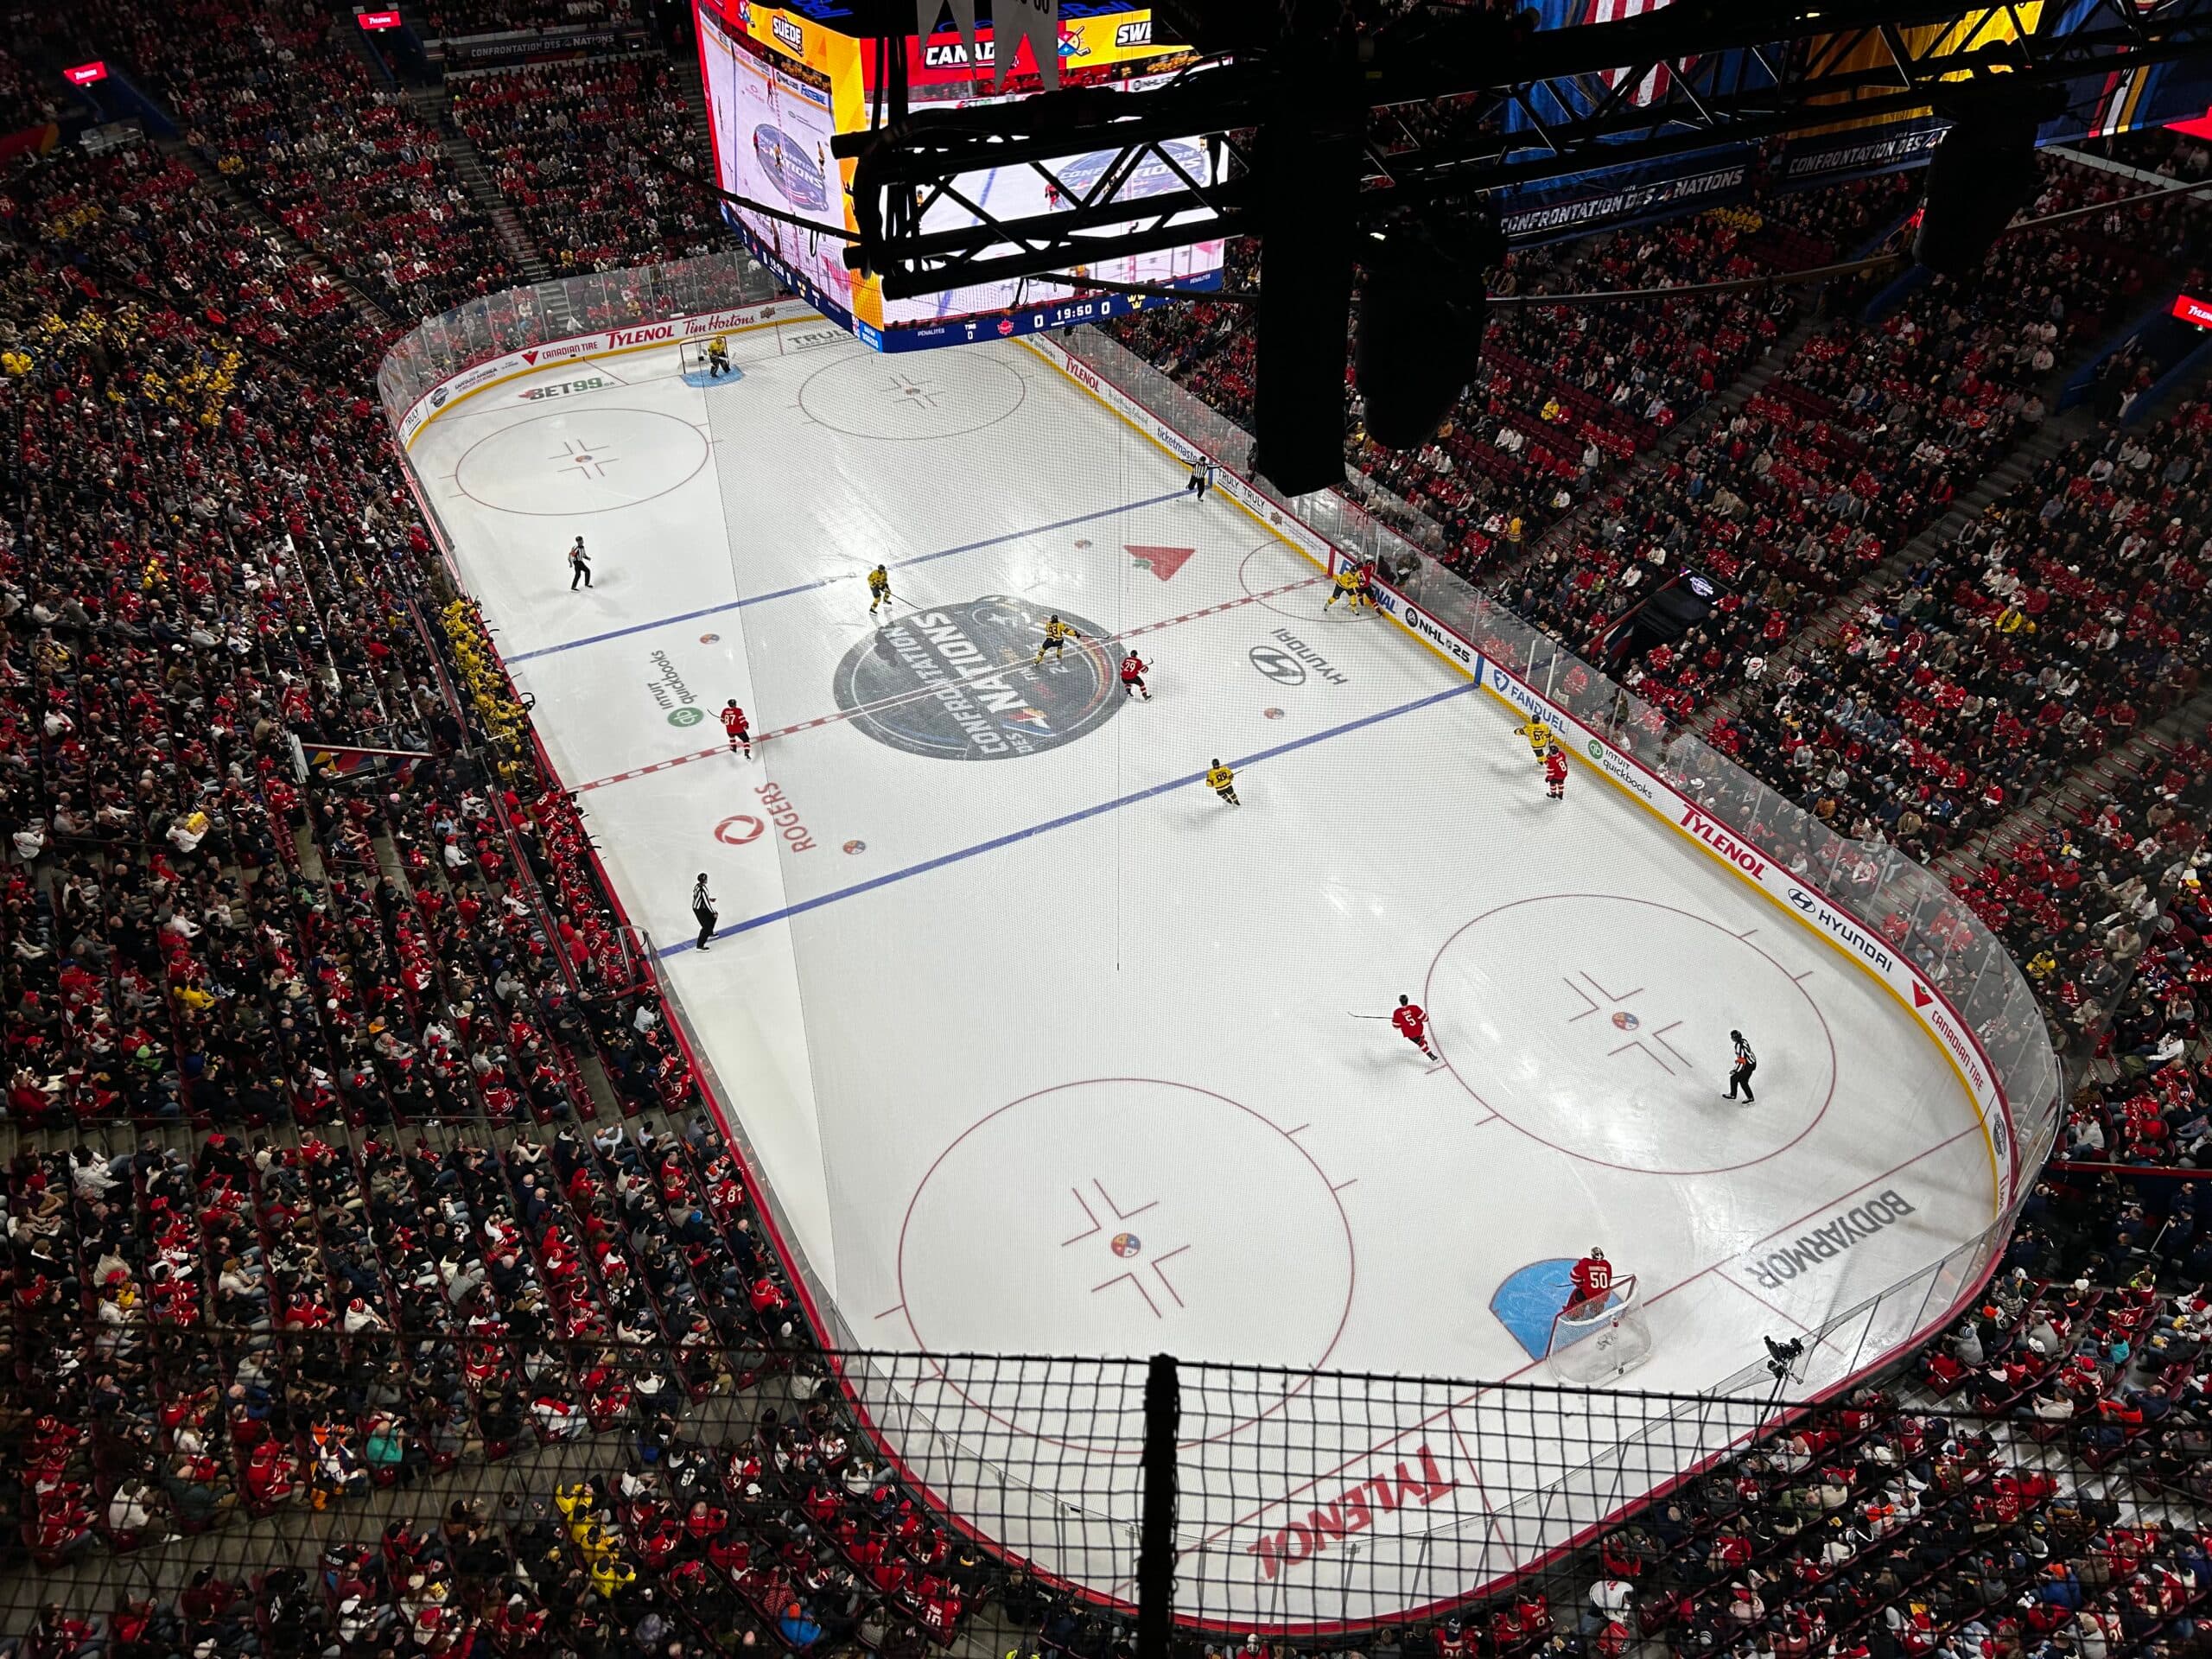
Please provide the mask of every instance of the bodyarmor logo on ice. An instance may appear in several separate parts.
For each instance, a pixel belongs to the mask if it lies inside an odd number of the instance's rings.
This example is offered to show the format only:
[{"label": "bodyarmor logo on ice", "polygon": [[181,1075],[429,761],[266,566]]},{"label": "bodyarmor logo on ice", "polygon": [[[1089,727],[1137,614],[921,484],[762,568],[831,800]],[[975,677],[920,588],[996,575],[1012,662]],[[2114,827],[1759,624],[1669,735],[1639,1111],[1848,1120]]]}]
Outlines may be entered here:
[{"label": "bodyarmor logo on ice", "polygon": [[1429,1445],[1424,1444],[1394,1469],[1343,1489],[1332,1502],[1310,1508],[1303,1517],[1247,1545],[1246,1553],[1258,1558],[1264,1577],[1274,1580],[1284,1568],[1327,1551],[1332,1537],[1340,1540],[1375,1526],[1378,1514],[1433,1505],[1456,1488],[1457,1481],[1444,1472]]},{"label": "bodyarmor logo on ice", "polygon": [[1891,972],[1896,963],[1888,950],[1871,938],[1852,919],[1826,905],[1818,896],[1794,885],[1788,889],[1788,900],[1798,910],[1885,974]]},{"label": "bodyarmor logo on ice", "polygon": [[958,761],[1017,758],[1064,745],[1103,724],[1127,702],[1112,667],[1120,652],[1096,624],[1062,610],[1058,615],[1081,635],[1038,666],[1034,660],[1049,613],[1020,598],[995,595],[898,618],[850,650],[836,670],[834,697],[858,728],[880,742],[910,753]]},{"label": "bodyarmor logo on ice", "polygon": [[1767,867],[1764,858],[1742,843],[1729,830],[1705,814],[1694,804],[1686,806],[1681,821],[1682,826],[1755,880],[1764,880]]},{"label": "bodyarmor logo on ice", "polygon": [[1915,1213],[1916,1207],[1892,1188],[1848,1210],[1835,1213],[1827,1224],[1783,1243],[1779,1249],[1743,1263],[1741,1269],[1745,1276],[1763,1289],[1777,1289],[1787,1281],[1821,1267],[1855,1245]]}]

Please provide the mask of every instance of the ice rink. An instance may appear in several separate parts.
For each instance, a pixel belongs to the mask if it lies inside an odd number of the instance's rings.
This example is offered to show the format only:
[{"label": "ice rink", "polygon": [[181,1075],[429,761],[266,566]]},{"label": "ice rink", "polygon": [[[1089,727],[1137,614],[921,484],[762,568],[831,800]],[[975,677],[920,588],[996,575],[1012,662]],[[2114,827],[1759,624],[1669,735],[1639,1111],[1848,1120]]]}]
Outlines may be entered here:
[{"label": "ice rink", "polygon": [[[1230,502],[1185,499],[1184,467],[1017,341],[886,358],[809,321],[733,337],[741,379],[686,385],[672,346],[558,364],[460,397],[422,429],[410,451],[563,777],[581,793],[613,880],[652,939],[803,1252],[860,1344],[938,1353],[1141,1356],[1491,1381],[1543,1375],[1530,1351],[1561,1265],[1598,1244],[1638,1284],[1656,1352],[1627,1382],[1645,1390],[1708,1388],[1760,1357],[1759,1337],[1810,1332],[1980,1232],[1994,1216],[1993,1153],[1947,1061],[1879,984],[1586,766],[1553,803],[1509,712],[1387,620],[1332,610],[1318,569]],[[1214,1548],[1249,1570],[1249,1618],[1296,1619],[1297,1576],[1251,1545],[1305,1501],[1303,1471],[1404,1459],[1417,1437],[1498,1513],[1550,1478],[1488,1467],[1471,1389],[1452,1421],[1319,1421],[1290,1385],[1268,1410],[1199,1398],[1185,1404],[1191,1443],[1253,1446],[1243,1493],[1207,1513]],[[1050,1446],[1075,1510],[1115,1510],[1131,1478],[1082,1410],[1046,1388],[988,1409],[952,1368],[915,1406],[983,1456]],[[1586,1513],[1467,1529],[1473,1500],[1389,1521],[1454,1531],[1436,1559],[1375,1591],[1376,1611],[1417,1604],[1560,1540]],[[1051,1568],[1110,1588],[1112,1551],[1067,1522],[976,1520]],[[1802,1389],[1839,1380],[1914,1333],[1847,1325],[1814,1347]],[[1444,1065],[1433,1069],[1382,1019],[1404,993],[1429,1007]],[[1732,1027],[1758,1051],[1756,1105],[1724,1099]],[[702,870],[721,908],[712,947],[696,950],[687,896]],[[752,715],[757,758],[727,753],[715,713],[733,696]],[[1055,611],[1083,633],[1062,662],[1032,666],[1041,622]],[[1150,702],[1126,700],[1110,670],[1122,645],[1152,663]],[[1198,781],[1216,756],[1238,768],[1239,808]],[[872,620],[863,573],[887,563],[897,603]],[[584,535],[595,586],[570,592],[563,551]],[[1841,1246],[1771,1262],[1823,1226]],[[1243,1502],[1281,1461],[1282,1502]]]}]

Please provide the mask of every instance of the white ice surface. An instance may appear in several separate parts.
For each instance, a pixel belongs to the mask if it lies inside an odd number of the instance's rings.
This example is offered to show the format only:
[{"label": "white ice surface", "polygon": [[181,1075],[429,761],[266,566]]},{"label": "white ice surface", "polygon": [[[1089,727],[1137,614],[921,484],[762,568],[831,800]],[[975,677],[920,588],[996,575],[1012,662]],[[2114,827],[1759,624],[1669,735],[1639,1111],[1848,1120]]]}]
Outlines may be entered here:
[{"label": "white ice surface", "polygon": [[[811,1269],[858,1344],[937,1353],[1143,1356],[1465,1379],[1542,1376],[1491,1300],[1516,1269],[1599,1245],[1638,1281],[1657,1351],[1628,1382],[1644,1389],[1709,1388],[1759,1357],[1758,1337],[1815,1328],[1944,1255],[1992,1220],[1992,1163],[1974,1115],[1941,1055],[1878,984],[1587,768],[1552,803],[1508,713],[1383,619],[1331,613],[1312,565],[1225,501],[1183,499],[1184,468],[1016,343],[882,358],[814,324],[736,336],[739,383],[685,386],[672,349],[559,365],[466,397],[425,428],[411,452],[563,776],[582,796],[623,900],[664,950],[666,970]],[[1594,1454],[1553,1422],[1524,1425],[1510,1465],[1477,1434],[1467,1390],[1446,1433],[1427,1409],[1282,1407],[1266,1420],[1193,1390],[1192,1514],[1218,1526],[1212,1602],[1287,1622],[1346,1605],[1351,1591],[1268,1565],[1253,1546],[1316,1497],[1296,1475],[1403,1459],[1417,1430],[1470,1501],[1388,1519],[1452,1539],[1417,1565],[1366,1567],[1372,1611],[1432,1600],[1535,1554],[1688,1458],[1681,1445],[1575,1503],[1491,1522]],[[1034,607],[1109,629],[1153,662],[1152,701],[1119,706],[1065,746],[1000,760],[951,761],[894,748],[842,716],[835,687],[878,697],[945,608],[989,598],[962,626],[1007,662]],[[1058,1494],[1082,1510],[1126,1512],[1130,1473],[1063,1389],[986,1415],[950,1382],[899,1391],[977,1457],[1017,1463],[1050,1447]],[[1068,1575],[1116,1585],[1127,1541],[952,1491],[983,1529]],[[1816,1344],[1802,1388],[1842,1378],[1938,1315],[1957,1288],[1948,1281]],[[1893,1192],[1910,1211],[1783,1280],[1751,1264],[1871,1196]],[[1009,667],[1001,701],[1077,709],[1092,642],[1063,671]],[[1433,1071],[1380,1019],[1404,992],[1428,1007],[1447,1068]],[[1759,1049],[1755,1107],[1723,1099],[1732,1027]],[[734,696],[753,714],[759,759],[726,755],[713,712]],[[726,937],[696,953],[686,897],[707,871]],[[920,1478],[967,1490],[908,1422],[900,1449]],[[1242,807],[1226,806],[1193,779],[1217,755],[1238,765]],[[899,622],[871,622],[863,572],[891,564]],[[571,594],[562,555],[585,534],[598,585]],[[1252,1448],[1233,1492],[1199,1466],[1235,1445]],[[1036,726],[995,722],[997,741],[1030,741]]]}]

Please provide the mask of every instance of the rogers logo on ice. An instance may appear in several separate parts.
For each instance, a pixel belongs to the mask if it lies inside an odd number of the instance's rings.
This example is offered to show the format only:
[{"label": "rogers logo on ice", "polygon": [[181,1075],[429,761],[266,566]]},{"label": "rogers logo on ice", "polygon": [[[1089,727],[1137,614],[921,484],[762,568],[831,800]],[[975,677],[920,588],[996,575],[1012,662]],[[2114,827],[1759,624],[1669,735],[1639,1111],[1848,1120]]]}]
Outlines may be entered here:
[{"label": "rogers logo on ice", "polygon": [[607,339],[610,347],[619,347],[664,340],[671,340],[676,338],[676,324],[666,323],[626,329],[610,330]]},{"label": "rogers logo on ice", "polygon": [[1681,822],[1683,827],[1756,880],[1764,880],[1768,868],[1764,859],[1742,843],[1728,830],[1706,816],[1694,804],[1686,807]]}]

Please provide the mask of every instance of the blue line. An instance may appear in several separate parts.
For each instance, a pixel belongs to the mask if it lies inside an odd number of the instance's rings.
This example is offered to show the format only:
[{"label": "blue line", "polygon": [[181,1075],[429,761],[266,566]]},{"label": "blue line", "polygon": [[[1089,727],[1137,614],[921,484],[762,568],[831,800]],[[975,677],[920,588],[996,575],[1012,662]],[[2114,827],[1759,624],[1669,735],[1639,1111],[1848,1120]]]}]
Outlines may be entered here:
[{"label": "blue line", "polygon": [[[716,930],[710,938],[725,939],[1009,845],[1031,837],[1095,817],[1202,781],[1205,774],[1201,770],[961,849]],[[1446,702],[1479,689],[1478,679],[1266,749],[1230,763],[1236,767],[1249,766]],[[656,955],[662,961],[696,948],[696,941],[688,941],[660,949]]]},{"label": "blue line", "polygon": [[[510,655],[504,659],[510,665],[655,629],[808,592],[851,578],[842,574],[558,644]],[[1178,499],[1186,492],[1175,491],[890,563],[888,569],[898,569],[1121,514]]]}]

